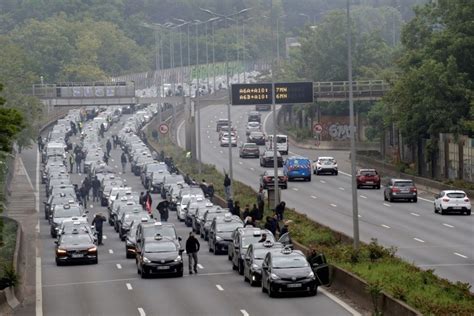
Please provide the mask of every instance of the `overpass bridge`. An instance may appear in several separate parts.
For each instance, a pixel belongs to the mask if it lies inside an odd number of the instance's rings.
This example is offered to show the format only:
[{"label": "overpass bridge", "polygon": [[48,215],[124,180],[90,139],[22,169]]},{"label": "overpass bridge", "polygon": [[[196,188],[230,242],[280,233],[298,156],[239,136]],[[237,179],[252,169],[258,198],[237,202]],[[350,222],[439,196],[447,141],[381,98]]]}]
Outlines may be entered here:
[{"label": "overpass bridge", "polygon": [[[46,105],[55,107],[74,106],[89,106],[128,105],[144,103],[153,103],[166,102],[174,104],[182,101],[182,97],[174,96],[164,98],[139,96],[135,92],[135,85],[132,80],[131,82],[110,82],[76,83],[38,84],[33,85],[32,94],[37,97]],[[338,82],[313,82],[314,100],[320,102],[347,101],[349,97],[349,85],[347,81],[342,81]],[[355,101],[372,101],[381,99],[390,89],[389,84],[381,80],[369,80],[365,81],[353,81],[353,96]]]}]

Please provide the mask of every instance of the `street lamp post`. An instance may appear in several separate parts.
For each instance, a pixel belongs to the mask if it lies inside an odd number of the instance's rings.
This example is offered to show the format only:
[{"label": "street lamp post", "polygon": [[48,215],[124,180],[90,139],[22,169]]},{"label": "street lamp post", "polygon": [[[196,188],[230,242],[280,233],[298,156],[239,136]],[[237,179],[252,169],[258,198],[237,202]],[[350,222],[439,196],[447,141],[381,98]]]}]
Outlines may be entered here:
[{"label": "street lamp post", "polygon": [[[233,183],[234,185],[233,176],[232,151],[231,138],[232,123],[231,118],[231,107],[230,102],[231,98],[230,93],[229,77],[228,64],[228,38],[226,35],[225,61],[226,77],[227,88],[228,90],[228,96],[229,96],[227,105],[229,128],[229,144],[228,142],[229,150],[229,175],[231,180],[230,193],[230,197],[233,197]],[[227,30],[227,20],[234,16],[236,16],[246,12],[250,10],[250,8],[246,8],[234,13],[226,15],[219,14],[207,9],[200,8],[200,10],[216,17],[221,18],[225,20],[225,27]]]},{"label": "street lamp post", "polygon": [[279,20],[282,18],[286,17],[286,15],[280,15],[276,20],[276,36],[277,54],[277,62],[279,66],[280,56],[280,50],[279,27]]},{"label": "street lamp post", "polygon": [[359,250],[359,231],[358,208],[357,183],[356,182],[356,159],[355,140],[355,136],[356,130],[354,120],[353,89],[352,84],[352,39],[351,30],[350,7],[350,0],[347,0],[347,29],[348,59],[348,73],[349,95],[350,128],[351,165],[352,185],[352,197],[353,219],[353,246],[355,250]]}]

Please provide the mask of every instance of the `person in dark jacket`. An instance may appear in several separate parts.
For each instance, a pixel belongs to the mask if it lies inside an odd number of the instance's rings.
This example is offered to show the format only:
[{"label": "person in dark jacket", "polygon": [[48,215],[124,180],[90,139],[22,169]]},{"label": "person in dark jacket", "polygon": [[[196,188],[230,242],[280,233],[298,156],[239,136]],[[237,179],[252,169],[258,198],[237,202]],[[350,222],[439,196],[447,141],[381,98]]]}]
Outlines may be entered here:
[{"label": "person in dark jacket", "polygon": [[273,218],[267,215],[266,220],[266,222],[264,228],[270,231],[275,237],[276,233],[278,227],[278,223],[274,216]]},{"label": "person in dark jacket", "polygon": [[281,201],[277,206],[275,209],[276,215],[277,213],[278,219],[279,221],[283,220],[284,216],[284,214],[286,203],[283,201]]},{"label": "person in dark jacket", "polygon": [[95,226],[95,229],[97,233],[97,237],[98,245],[103,245],[102,240],[103,226],[103,222],[107,221],[106,220],[105,215],[104,217],[102,213],[97,213],[94,218],[92,222],[92,225]]},{"label": "person in dark jacket", "polygon": [[232,214],[240,217],[241,216],[241,212],[240,205],[239,201],[236,201],[234,204],[234,206],[231,212]]},{"label": "person in dark jacket", "polygon": [[81,197],[80,201],[82,201],[82,206],[83,204],[84,209],[87,209],[88,193],[88,191],[85,185],[83,184],[79,190],[80,197]]},{"label": "person in dark jacket", "polygon": [[189,265],[189,274],[193,274],[193,269],[195,274],[197,272],[198,257],[197,254],[200,249],[200,244],[198,240],[195,237],[193,232],[190,232],[189,237],[186,242],[186,251],[188,255]]},{"label": "person in dark jacket", "polygon": [[110,140],[111,139],[108,139],[106,145],[107,152],[107,156],[110,156],[110,152],[112,148],[112,144]]},{"label": "person in dark jacket", "polygon": [[234,204],[232,199],[228,199],[227,204],[227,208],[228,208],[230,213],[233,214],[234,214],[233,212]]},{"label": "person in dark jacket", "polygon": [[108,164],[109,158],[108,154],[106,153],[104,153],[103,160],[106,164]]},{"label": "person in dark jacket", "polygon": [[152,198],[150,192],[151,191],[147,191],[144,197],[144,208],[145,208],[147,212],[151,214],[152,210]]},{"label": "person in dark jacket", "polygon": [[257,200],[258,212],[259,210],[258,215],[259,215],[257,219],[260,220],[264,219],[263,218],[265,202],[265,194],[262,187],[261,187],[257,196]]},{"label": "person in dark jacket", "polygon": [[144,210],[145,207],[145,194],[144,192],[140,192],[139,200],[139,204],[143,207]]},{"label": "person in dark jacket", "polygon": [[253,204],[253,206],[249,213],[249,214],[252,218],[254,222],[261,219],[260,214],[259,216],[259,211],[256,205],[257,204]]},{"label": "person in dark jacket", "polygon": [[165,200],[159,203],[158,204],[156,208],[158,211],[160,215],[160,221],[165,222],[167,222],[169,215],[168,206],[169,208],[169,202]]},{"label": "person in dark jacket", "polygon": [[93,201],[99,201],[99,191],[101,184],[96,175],[95,177],[92,181],[93,199]]},{"label": "person in dark jacket", "polygon": [[127,161],[127,159],[126,155],[123,151],[121,155],[122,172],[123,173],[125,173]]},{"label": "person in dark jacket", "polygon": [[244,209],[244,211],[242,215],[242,219],[244,220],[247,220],[248,217],[250,217],[250,209],[249,205],[246,205]]},{"label": "person in dark jacket", "polygon": [[81,149],[77,146],[74,153],[75,155],[76,168],[76,172],[79,173],[81,172],[81,165],[83,158],[83,153]]},{"label": "person in dark jacket", "polygon": [[224,187],[226,198],[226,199],[230,199],[231,197],[231,180],[227,173],[226,175],[225,173],[224,186]]},{"label": "person in dark jacket", "polygon": [[215,191],[214,188],[213,183],[211,183],[208,185],[207,192],[208,196],[211,201],[212,201],[212,200],[214,196]]}]

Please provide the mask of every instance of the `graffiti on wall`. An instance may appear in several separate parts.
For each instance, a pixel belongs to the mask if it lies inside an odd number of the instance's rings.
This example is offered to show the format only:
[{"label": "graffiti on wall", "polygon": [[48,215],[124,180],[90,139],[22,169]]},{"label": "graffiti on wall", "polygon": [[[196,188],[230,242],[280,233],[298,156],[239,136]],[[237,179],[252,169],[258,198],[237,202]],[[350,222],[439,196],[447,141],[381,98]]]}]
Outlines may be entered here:
[{"label": "graffiti on wall", "polygon": [[351,135],[351,131],[349,123],[349,118],[345,116],[323,116],[321,119],[321,124],[323,128],[321,135],[321,140],[328,141],[346,141],[350,140]]},{"label": "graffiti on wall", "polygon": [[328,133],[332,140],[336,140],[341,141],[346,140],[350,140],[351,136],[351,130],[349,125],[347,124],[340,124],[336,122],[328,126]]}]

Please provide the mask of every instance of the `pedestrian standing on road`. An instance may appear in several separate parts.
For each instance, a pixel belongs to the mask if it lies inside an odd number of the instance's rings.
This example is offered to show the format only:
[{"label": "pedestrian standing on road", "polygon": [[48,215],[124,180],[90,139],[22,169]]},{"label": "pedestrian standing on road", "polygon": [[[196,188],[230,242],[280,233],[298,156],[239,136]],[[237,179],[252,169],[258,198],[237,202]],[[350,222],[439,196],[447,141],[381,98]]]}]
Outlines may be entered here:
[{"label": "pedestrian standing on road", "polygon": [[233,214],[234,204],[232,199],[228,199],[227,203],[227,207],[230,213]]},{"label": "pedestrian standing on road", "polygon": [[279,221],[283,220],[284,216],[284,214],[286,203],[283,201],[281,201],[277,206],[275,209],[276,215],[277,213],[278,219]]},{"label": "pedestrian standing on road", "polygon": [[99,135],[100,133],[101,138],[104,138],[105,128],[105,127],[104,123],[101,123],[100,128]]},{"label": "pedestrian standing on road", "polygon": [[245,220],[247,220],[247,217],[251,216],[250,215],[250,208],[248,204],[247,204],[244,209],[244,211],[242,215],[242,219]]},{"label": "pedestrian standing on road", "polygon": [[113,145],[114,150],[116,149],[118,142],[118,136],[116,135],[112,135]]},{"label": "pedestrian standing on road", "polygon": [[232,214],[240,217],[241,216],[240,203],[241,202],[237,201],[234,204],[234,206],[232,210]]},{"label": "pedestrian standing on road", "polygon": [[99,191],[101,184],[97,177],[96,175],[92,181],[93,200],[94,201],[99,201]]},{"label": "pedestrian standing on road", "polygon": [[231,180],[227,173],[225,174],[224,185],[225,195],[227,200],[231,199]]},{"label": "pedestrian standing on road", "polygon": [[141,208],[145,209],[145,194],[146,193],[142,192],[141,191],[139,199],[139,204],[143,207]]},{"label": "pedestrian standing on road", "polygon": [[148,213],[151,214],[152,210],[152,198],[150,192],[151,191],[147,191],[144,198],[145,202],[145,208]]},{"label": "pedestrian standing on road", "polygon": [[108,154],[106,153],[104,153],[103,160],[106,164],[108,164],[109,158]]},{"label": "pedestrian standing on road", "polygon": [[91,188],[92,185],[90,180],[89,177],[85,177],[85,178],[82,183],[82,186],[84,186],[86,191],[86,196],[87,202],[89,201],[89,197]]},{"label": "pedestrian standing on road", "polygon": [[127,158],[124,152],[122,152],[121,156],[122,172],[124,175],[125,173],[127,161]]},{"label": "pedestrian standing on road", "polygon": [[159,203],[158,204],[156,208],[158,211],[160,215],[160,221],[165,222],[167,222],[169,215],[168,206],[169,208],[169,202],[165,200]]},{"label": "pedestrian standing on road", "polygon": [[38,150],[41,152],[43,149],[43,140],[40,134],[37,139]]},{"label": "pedestrian standing on road", "polygon": [[105,216],[101,213],[97,213],[94,217],[93,221],[92,222],[92,226],[95,226],[95,229],[97,233],[97,239],[98,245],[103,245],[102,241],[103,227],[103,222],[107,221],[106,220]]},{"label": "pedestrian standing on road", "polygon": [[111,139],[108,139],[106,145],[107,152],[107,156],[110,156],[110,152],[112,148],[112,144],[110,140]]},{"label": "pedestrian standing on road", "polygon": [[265,202],[265,195],[264,191],[262,187],[260,187],[257,197],[258,215],[258,220],[262,220],[263,218]]},{"label": "pedestrian standing on road", "polygon": [[84,208],[85,209],[87,209],[88,195],[88,191],[85,185],[83,184],[79,190],[80,192],[80,201],[81,201]]},{"label": "pedestrian standing on road", "polygon": [[198,240],[195,237],[193,232],[189,232],[189,237],[186,242],[186,251],[188,255],[189,267],[189,274],[193,274],[193,269],[195,274],[197,272],[198,257],[197,254],[200,249],[200,244]]},{"label": "pedestrian standing on road", "polygon": [[254,222],[261,219],[259,215],[259,211],[255,203],[254,205],[253,203],[253,207],[250,211],[250,215],[252,218]]},{"label": "pedestrian standing on road", "polygon": [[81,173],[81,169],[82,155],[82,150],[81,152],[80,148],[76,147],[75,152],[76,171],[77,173]]},{"label": "pedestrian standing on road", "polygon": [[74,153],[71,153],[69,157],[70,169],[70,173],[72,174],[73,172],[75,158],[74,160]]}]

